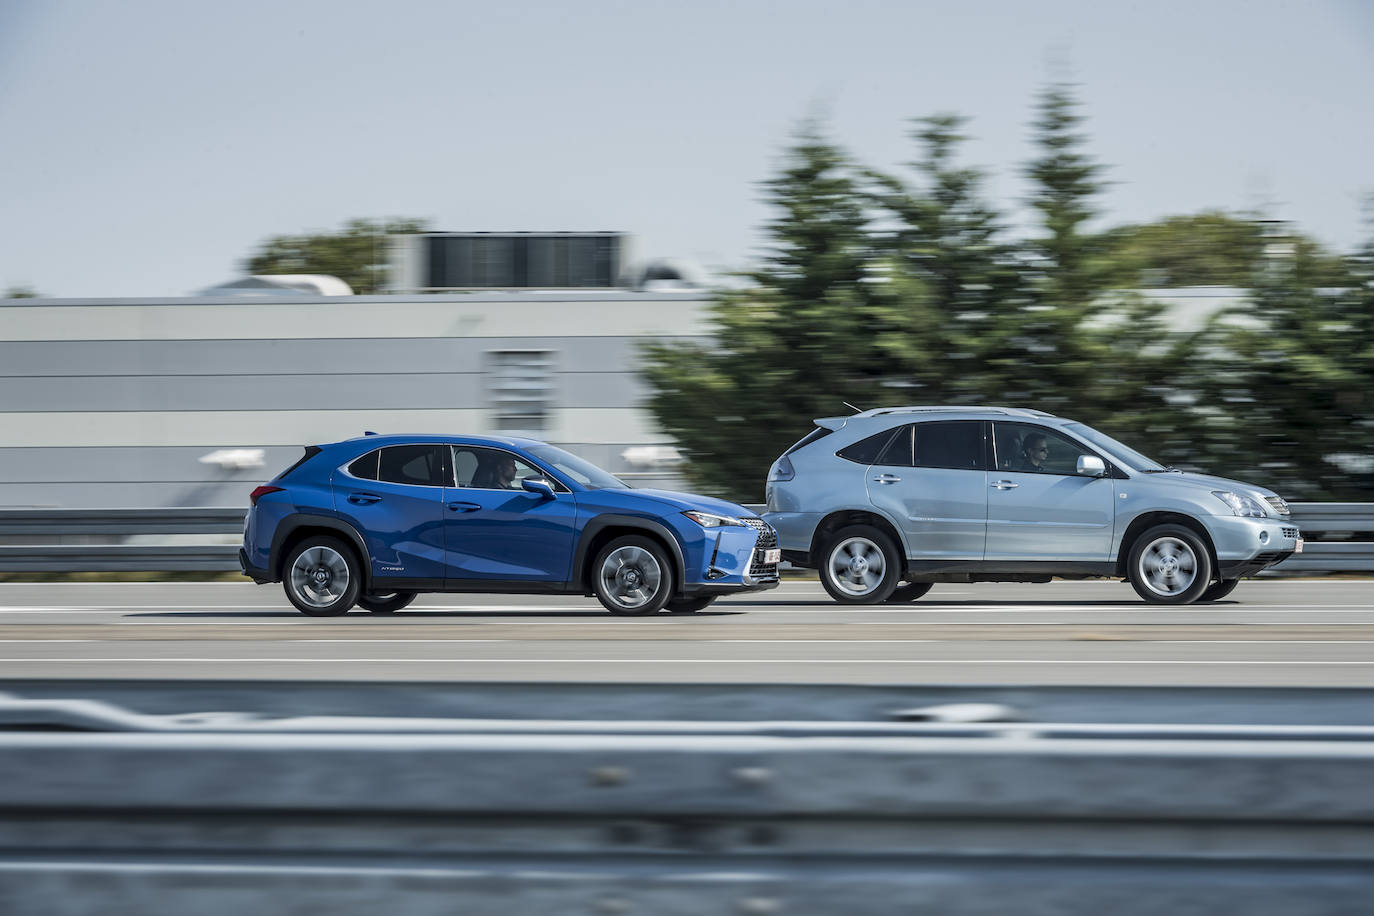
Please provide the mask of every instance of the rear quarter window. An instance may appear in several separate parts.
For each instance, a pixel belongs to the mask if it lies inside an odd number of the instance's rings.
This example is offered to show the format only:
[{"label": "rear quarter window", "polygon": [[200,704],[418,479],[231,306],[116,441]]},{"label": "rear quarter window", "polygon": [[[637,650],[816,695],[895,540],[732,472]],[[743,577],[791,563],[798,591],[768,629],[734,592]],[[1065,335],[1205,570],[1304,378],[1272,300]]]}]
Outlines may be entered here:
[{"label": "rear quarter window", "polygon": [[367,480],[377,480],[379,458],[381,450],[379,449],[357,459],[348,466],[348,473],[354,477]]},{"label": "rear quarter window", "polygon": [[854,443],[840,450],[836,454],[840,457],[859,464],[870,465],[874,463],[898,430],[889,429]]}]

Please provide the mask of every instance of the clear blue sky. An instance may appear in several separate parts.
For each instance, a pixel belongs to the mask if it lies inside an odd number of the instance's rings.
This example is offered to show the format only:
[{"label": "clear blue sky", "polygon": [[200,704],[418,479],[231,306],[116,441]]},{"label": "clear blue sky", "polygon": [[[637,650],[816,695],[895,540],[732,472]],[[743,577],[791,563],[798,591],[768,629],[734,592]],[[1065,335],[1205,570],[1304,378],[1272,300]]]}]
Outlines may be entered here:
[{"label": "clear blue sky", "polygon": [[836,140],[868,164],[891,168],[913,157],[908,119],[948,109],[973,117],[969,160],[990,170],[989,197],[1019,220],[1033,96],[1045,80],[1066,72],[1080,85],[1093,153],[1111,168],[1102,226],[1212,208],[1249,209],[1261,202],[1331,247],[1350,249],[1364,236],[1360,200],[1374,188],[1374,5],[1362,2],[945,2],[541,2],[245,2],[0,0],[0,289],[23,283],[52,296],[178,296],[239,274],[238,263],[268,235],[336,227],[350,217],[415,216],[446,230],[625,230],[635,235],[637,255],[686,257],[715,269],[741,268],[759,251],[766,212],[759,193],[800,119],[822,111]]}]

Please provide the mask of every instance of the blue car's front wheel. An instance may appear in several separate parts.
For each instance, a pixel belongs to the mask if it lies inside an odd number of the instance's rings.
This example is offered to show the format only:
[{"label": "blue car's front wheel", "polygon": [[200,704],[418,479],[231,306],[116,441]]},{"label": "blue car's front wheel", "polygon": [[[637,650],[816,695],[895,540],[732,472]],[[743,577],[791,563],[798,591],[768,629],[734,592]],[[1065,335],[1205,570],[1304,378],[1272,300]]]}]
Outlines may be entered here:
[{"label": "blue car's front wheel", "polygon": [[618,538],[605,545],[598,554],[592,567],[594,592],[605,608],[616,615],[637,616],[658,613],[674,594],[673,568],[662,548],[652,539],[634,534]]}]

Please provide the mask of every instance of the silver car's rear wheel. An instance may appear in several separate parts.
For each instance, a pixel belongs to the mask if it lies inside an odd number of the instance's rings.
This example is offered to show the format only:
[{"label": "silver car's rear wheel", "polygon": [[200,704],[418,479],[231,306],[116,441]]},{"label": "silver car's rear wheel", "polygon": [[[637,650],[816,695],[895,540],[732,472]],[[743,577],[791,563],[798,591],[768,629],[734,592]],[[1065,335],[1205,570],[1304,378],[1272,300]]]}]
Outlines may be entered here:
[{"label": "silver car's rear wheel", "polygon": [[824,559],[820,570],[822,585],[835,600],[845,603],[871,604],[886,601],[895,588],[901,572],[900,559],[890,538],[878,529],[867,526],[851,526],[835,533],[824,553]]},{"label": "silver car's rear wheel", "polygon": [[1189,604],[1197,600],[1209,586],[1212,574],[1210,554],[1197,534],[1183,525],[1159,525],[1143,533],[1133,545],[1128,559],[1128,572],[1130,580],[1137,593],[1148,602],[1166,604]]}]

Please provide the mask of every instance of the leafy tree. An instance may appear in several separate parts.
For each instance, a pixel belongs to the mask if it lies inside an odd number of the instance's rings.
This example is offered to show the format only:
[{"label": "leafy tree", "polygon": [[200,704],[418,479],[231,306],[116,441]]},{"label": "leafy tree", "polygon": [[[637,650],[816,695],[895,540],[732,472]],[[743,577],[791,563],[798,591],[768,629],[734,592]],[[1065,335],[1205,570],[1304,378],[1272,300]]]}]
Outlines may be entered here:
[{"label": "leafy tree", "polygon": [[1208,432],[1197,448],[1222,473],[1263,483],[1298,499],[1363,499],[1374,489],[1374,309],[1374,242],[1359,257],[1348,260],[1338,288],[1326,288],[1331,266],[1302,258],[1300,247],[1282,239],[1270,239],[1270,260],[1258,274],[1249,304],[1215,320],[1211,329],[1218,342],[1202,401]]},{"label": "leafy tree", "polygon": [[20,299],[41,298],[41,294],[31,287],[23,285],[10,286],[0,298],[13,299]]},{"label": "leafy tree", "polygon": [[[1254,217],[1208,211],[1196,214],[1170,217],[1148,224],[1117,227],[1102,234],[1103,270],[1111,285],[1126,288],[1213,286],[1250,287],[1264,259],[1266,223]],[[1295,235],[1289,242],[1293,247],[1293,258],[1303,266],[1303,270],[1318,286],[1336,286],[1343,282],[1344,264],[1311,239]]]},{"label": "leafy tree", "polygon": [[1037,117],[1033,124],[1039,155],[1028,166],[1025,173],[1036,185],[1029,204],[1041,214],[1044,233],[1031,240],[1030,249],[1043,276],[1041,284],[1044,302],[1060,313],[1060,320],[1071,324],[1089,313],[1094,296],[1103,288],[1105,279],[1093,263],[1102,246],[1096,237],[1084,231],[1085,224],[1098,214],[1094,199],[1104,186],[1100,178],[1103,168],[1082,149],[1084,138],[1077,130],[1084,120],[1069,86],[1055,83],[1041,92]]},{"label": "leafy tree", "polygon": [[846,413],[842,400],[858,403],[872,399],[874,389],[892,372],[883,347],[904,335],[903,308],[881,281],[883,266],[871,247],[868,214],[852,162],[811,124],[800,132],[779,175],[765,184],[765,197],[775,213],[767,228],[771,243],[761,267],[743,276],[754,283],[751,289],[720,294],[712,307],[717,346],[648,346],[644,373],[654,389],[647,406],[688,455],[687,476],[699,489],[750,502],[762,499],[764,469],[808,428],[809,418]]},{"label": "leafy tree", "polygon": [[922,147],[922,157],[912,164],[921,181],[915,187],[893,176],[870,170],[875,203],[894,218],[897,228],[879,241],[891,260],[893,286],[887,291],[908,305],[908,335],[885,345],[913,388],[910,399],[933,403],[970,403],[986,399],[988,390],[1002,387],[1000,379],[988,377],[1009,340],[1007,315],[1026,302],[1014,250],[999,239],[1002,231],[999,215],[981,200],[982,171],[956,165],[957,147],[967,139],[962,132],[967,119],[954,114],[940,114],[917,120],[912,136]]},{"label": "leafy tree", "polygon": [[388,235],[423,232],[427,226],[424,220],[396,219],[384,221],[357,219],[349,221],[340,231],[278,236],[267,239],[242,265],[249,274],[323,274],[335,276],[344,281],[358,294],[369,294],[383,291],[386,286],[389,252]]}]

